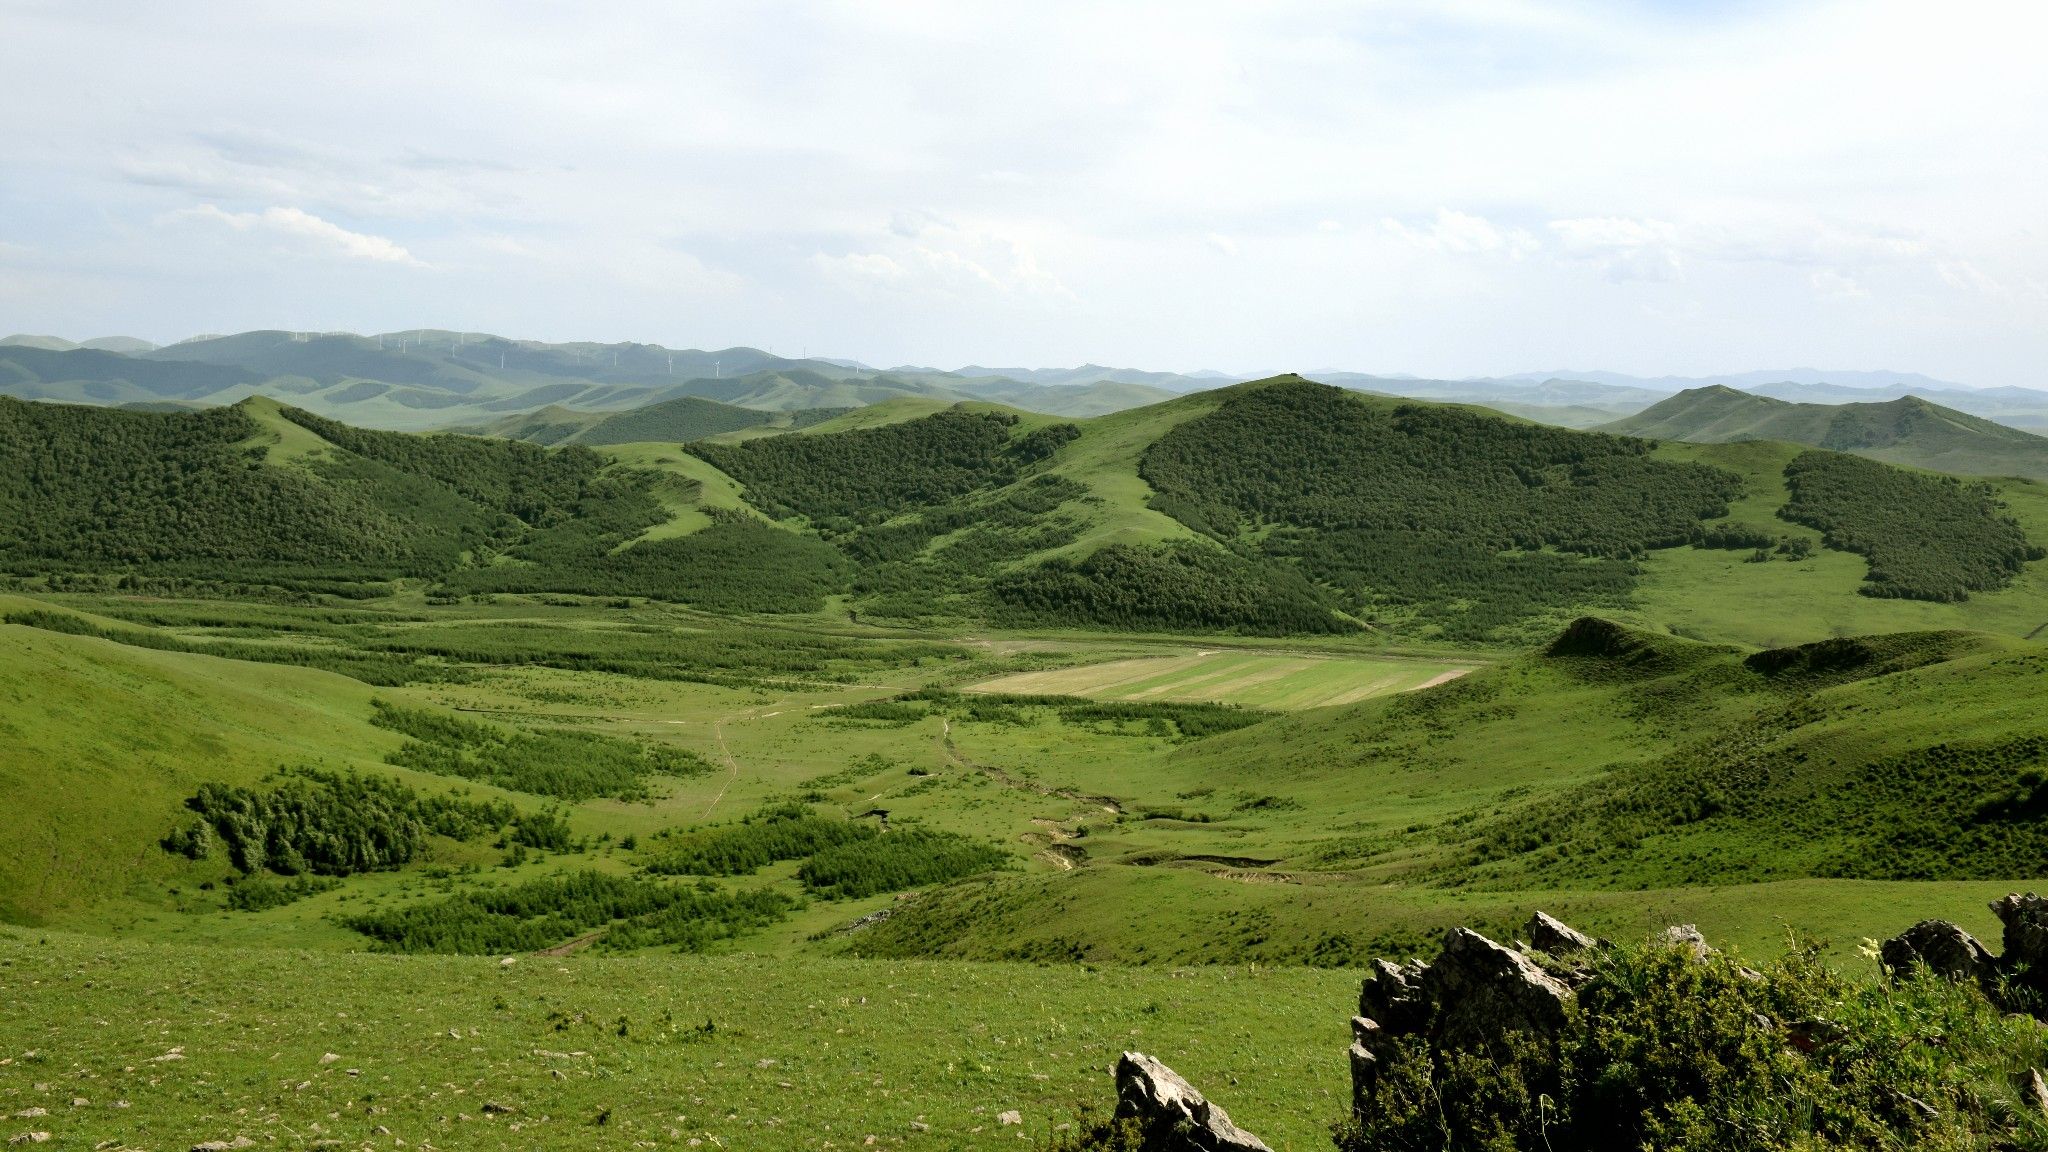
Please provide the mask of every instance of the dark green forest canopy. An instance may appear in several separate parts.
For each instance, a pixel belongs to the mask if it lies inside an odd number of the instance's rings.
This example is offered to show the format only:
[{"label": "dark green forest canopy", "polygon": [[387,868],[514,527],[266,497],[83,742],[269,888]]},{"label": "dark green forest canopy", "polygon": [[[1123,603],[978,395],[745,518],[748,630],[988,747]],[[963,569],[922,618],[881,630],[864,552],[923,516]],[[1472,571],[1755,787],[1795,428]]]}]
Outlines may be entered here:
[{"label": "dark green forest canopy", "polygon": [[801,515],[823,528],[849,529],[886,520],[907,510],[944,504],[976,490],[1009,484],[1027,466],[1048,457],[1080,433],[1074,425],[1052,425],[1018,435],[1015,416],[953,409],[907,422],[828,435],[775,437],[728,445],[697,443],[685,448],[744,484],[749,501],[777,518]]},{"label": "dark green forest canopy", "polygon": [[1357,609],[1405,608],[1457,635],[1479,638],[1495,627],[1541,609],[1625,596],[1634,583],[1631,561],[1652,549],[1687,544],[1701,520],[1722,516],[1741,486],[1738,477],[1717,468],[1652,460],[1648,441],[1529,425],[1443,406],[1373,403],[1331,387],[1295,379],[1239,393],[1206,416],[1182,424],[1150,446],[1139,471],[1156,492],[1153,505],[1198,531],[1296,561],[1310,578],[1340,590]]},{"label": "dark green forest canopy", "polygon": [[1863,555],[1870,563],[1862,593],[1871,597],[1962,602],[1972,592],[2004,588],[2029,560],[2042,559],[2044,550],[2028,541],[2019,525],[2004,512],[1993,489],[1983,484],[1902,470],[1855,456],[1815,450],[1796,457],[1784,471],[1792,497],[1779,516],[1821,531],[1826,546]]},{"label": "dark green forest canopy", "polygon": [[305,473],[263,466],[261,454],[237,447],[259,430],[238,408],[218,408],[179,414],[135,413],[103,408],[40,404],[0,398],[0,563],[17,572],[63,567],[95,571],[130,566],[204,563],[262,567],[321,567],[332,577],[353,573],[415,573],[442,562],[434,550],[420,545],[407,525],[359,497],[327,486]]}]

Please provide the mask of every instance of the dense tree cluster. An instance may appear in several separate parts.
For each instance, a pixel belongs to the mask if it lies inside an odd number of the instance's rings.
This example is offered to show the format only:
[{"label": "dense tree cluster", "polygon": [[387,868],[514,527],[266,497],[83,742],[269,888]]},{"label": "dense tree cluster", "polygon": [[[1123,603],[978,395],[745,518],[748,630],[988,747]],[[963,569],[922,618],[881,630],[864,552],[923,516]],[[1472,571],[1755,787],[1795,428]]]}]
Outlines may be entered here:
[{"label": "dense tree cluster", "polygon": [[443,900],[354,917],[346,921],[349,927],[371,938],[378,951],[418,953],[477,954],[539,950],[598,929],[610,928],[595,946],[618,950],[668,944],[686,951],[699,950],[711,942],[774,923],[796,906],[794,899],[770,889],[731,893],[713,887],[666,884],[586,870],[532,881],[508,889],[472,891]]},{"label": "dense tree cluster", "polygon": [[446,586],[458,591],[565,592],[599,595],[634,595],[685,603],[709,611],[763,613],[808,613],[823,608],[825,597],[845,589],[853,568],[838,551],[818,539],[782,529],[739,512],[713,510],[711,525],[687,535],[639,543],[618,551],[610,550],[617,540],[599,535],[579,549],[550,543],[533,565],[500,565],[471,569],[449,578]]},{"label": "dense tree cluster", "polygon": [[[1656,548],[1687,544],[1703,519],[1724,515],[1740,480],[1715,468],[1653,460],[1645,441],[1529,425],[1451,407],[1376,403],[1308,381],[1292,381],[1237,394],[1206,416],[1179,425],[1145,451],[1139,471],[1155,491],[1154,505],[1197,530],[1294,561],[1312,580],[1341,590],[1360,612],[1388,606],[1470,636],[1536,611],[1624,593],[1634,582],[1629,562]],[[1467,612],[1487,623],[1457,625]]]},{"label": "dense tree cluster", "polygon": [[808,890],[825,899],[851,899],[955,880],[1001,867],[1010,859],[1006,852],[988,843],[952,833],[912,828],[859,839],[812,854],[799,868],[798,877]]},{"label": "dense tree cluster", "polygon": [[1859,457],[1814,450],[1797,456],[1784,471],[1792,498],[1779,513],[1784,519],[1820,530],[1826,546],[1863,555],[1870,563],[1862,593],[1873,597],[1962,602],[1971,592],[2001,589],[2031,560],[2043,559],[2043,549],[2029,542],[2019,525],[2002,511],[1994,490],[1987,485],[1899,469]]},{"label": "dense tree cluster", "polygon": [[371,723],[409,736],[410,740],[385,758],[393,765],[486,783],[503,788],[576,802],[601,796],[622,799],[641,799],[647,797],[647,778],[653,775],[695,776],[712,770],[706,760],[686,750],[642,744],[605,735],[569,729],[514,729],[467,720],[451,714],[406,708],[377,699]]},{"label": "dense tree cluster", "polygon": [[802,804],[791,803],[764,808],[736,823],[703,826],[663,833],[649,850],[643,866],[656,874],[722,876],[749,874],[773,862],[802,859],[829,848],[877,835],[874,826],[822,816]]},{"label": "dense tree cluster", "polygon": [[1186,542],[1152,547],[1109,545],[1079,560],[1055,558],[1037,566],[1001,575],[990,584],[999,619],[1010,624],[1090,625],[1139,630],[1232,630],[1249,634],[1336,633],[1356,630],[1357,625],[1332,613],[1318,590],[1297,571],[1280,564],[1247,558],[1212,545]]},{"label": "dense tree cluster", "polygon": [[605,462],[593,450],[575,447],[552,451],[523,442],[450,435],[422,435],[361,429],[286,406],[282,415],[356,457],[384,464],[400,472],[434,482],[475,504],[508,514],[531,526],[544,527],[565,519]]},{"label": "dense tree cluster", "polygon": [[279,772],[270,788],[258,789],[215,783],[203,784],[186,803],[201,823],[176,830],[165,842],[166,849],[200,858],[217,842],[237,871],[339,876],[398,867],[416,858],[424,850],[429,832],[478,834],[501,826],[513,816],[510,806],[443,797],[427,803],[405,785],[380,777],[302,769]]},{"label": "dense tree cluster", "polygon": [[1047,458],[1080,433],[1074,425],[1051,425],[1017,436],[1014,416],[952,409],[911,421],[829,435],[769,437],[729,445],[697,443],[685,447],[744,484],[749,501],[776,517],[804,516],[821,529],[840,531],[882,522],[911,509],[944,504],[976,490],[1007,485],[1028,465]]},{"label": "dense tree cluster", "polygon": [[238,446],[258,431],[253,421],[234,407],[173,414],[136,413],[104,408],[28,403],[0,396],[0,566],[19,573],[67,566],[90,571],[141,565],[181,566],[215,576],[223,566],[323,570],[330,578],[355,573],[417,573],[433,568],[439,558],[423,554],[409,526],[350,493],[338,490],[301,471],[263,466],[260,454]]}]

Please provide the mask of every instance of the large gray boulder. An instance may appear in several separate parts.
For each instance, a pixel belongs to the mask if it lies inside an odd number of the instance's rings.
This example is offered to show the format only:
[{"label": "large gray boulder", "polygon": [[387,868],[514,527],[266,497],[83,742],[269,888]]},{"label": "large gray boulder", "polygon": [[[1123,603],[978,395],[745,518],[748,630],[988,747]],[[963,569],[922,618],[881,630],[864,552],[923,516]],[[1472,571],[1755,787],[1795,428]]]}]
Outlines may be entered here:
[{"label": "large gray boulder", "polygon": [[1170,1152],[1272,1152],[1263,1141],[1237,1127],[1222,1108],[1210,1102],[1177,1073],[1152,1057],[1136,1052],[1124,1052],[1115,1073],[1118,1096],[1117,1116],[1136,1119],[1146,1128],[1150,1141],[1147,1146]]},{"label": "large gray boulder", "polygon": [[1361,989],[1359,1014],[1376,1022],[1382,1028],[1394,1034],[1408,1034],[1421,1031],[1427,1024],[1431,1007],[1424,988],[1424,979],[1428,966],[1419,961],[1412,961],[1407,964],[1395,964],[1383,959],[1376,959]]},{"label": "large gray boulder", "polygon": [[1450,931],[1442,954],[1423,974],[1424,991],[1434,1010],[1429,1028],[1431,1042],[1441,1047],[1485,1049],[1511,1031],[1552,1035],[1564,1026],[1571,990],[1523,954],[1461,926]]},{"label": "large gray boulder", "polygon": [[1891,973],[1903,974],[1922,964],[1936,974],[1957,982],[1991,983],[1996,978],[1999,962],[1984,945],[1958,926],[1944,920],[1931,919],[1920,922],[1880,945],[1880,960]]}]

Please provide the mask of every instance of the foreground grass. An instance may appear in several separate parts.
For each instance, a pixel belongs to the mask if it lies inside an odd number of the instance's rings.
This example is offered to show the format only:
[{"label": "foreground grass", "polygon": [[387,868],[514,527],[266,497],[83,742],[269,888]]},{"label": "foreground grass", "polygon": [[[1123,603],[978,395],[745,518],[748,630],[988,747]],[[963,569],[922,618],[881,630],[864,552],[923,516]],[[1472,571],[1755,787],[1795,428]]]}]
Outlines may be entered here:
[{"label": "foreground grass", "polygon": [[[1355,973],[1292,969],[1108,969],[747,957],[522,957],[515,961],[172,946],[0,929],[0,1111],[7,1135],[47,1130],[51,1148],[91,1148],[111,1140],[139,1147],[185,1147],[204,1140],[342,1141],[351,1147],[576,1148],[639,1144],[771,1149],[900,1144],[938,1148],[1014,1147],[1113,1099],[1108,1071],[1121,1051],[1137,1047],[1167,1060],[1277,1147],[1317,1147],[1345,1103],[1344,1025],[1356,993]],[[999,1125],[998,1112],[1021,1111],[1022,1129]]]}]

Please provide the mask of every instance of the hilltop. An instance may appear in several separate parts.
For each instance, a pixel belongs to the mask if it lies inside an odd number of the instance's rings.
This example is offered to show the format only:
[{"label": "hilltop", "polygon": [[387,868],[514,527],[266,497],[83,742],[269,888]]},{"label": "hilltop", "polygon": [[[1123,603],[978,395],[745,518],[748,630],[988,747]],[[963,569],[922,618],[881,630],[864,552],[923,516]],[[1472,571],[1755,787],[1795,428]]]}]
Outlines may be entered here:
[{"label": "hilltop", "polygon": [[1908,395],[1884,402],[1836,404],[1795,403],[1717,385],[1685,391],[1628,417],[1601,426],[1602,432],[1703,443],[1721,443],[1744,440],[1777,440],[1861,455],[1887,462],[1960,475],[2012,475],[2048,480],[2048,439]]}]

